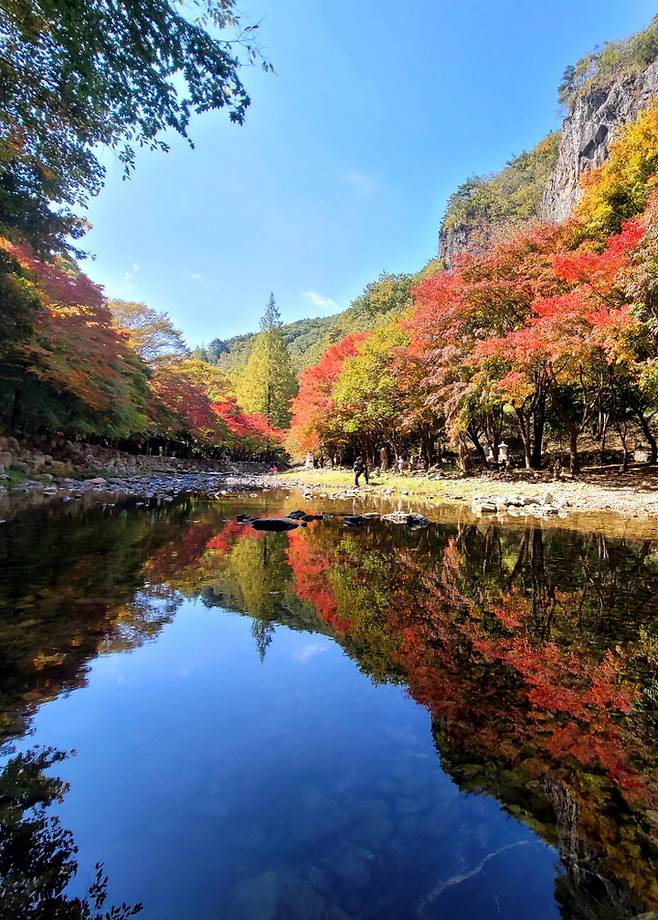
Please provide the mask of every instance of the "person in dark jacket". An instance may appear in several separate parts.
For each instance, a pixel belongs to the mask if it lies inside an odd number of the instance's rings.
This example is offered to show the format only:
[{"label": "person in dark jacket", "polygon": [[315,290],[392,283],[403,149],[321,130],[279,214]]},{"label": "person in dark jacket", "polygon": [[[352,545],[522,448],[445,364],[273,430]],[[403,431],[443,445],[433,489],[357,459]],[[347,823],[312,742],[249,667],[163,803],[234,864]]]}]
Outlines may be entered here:
[{"label": "person in dark jacket", "polygon": [[353,466],[355,477],[355,486],[359,488],[359,479],[361,475],[364,475],[366,484],[370,483],[369,482],[368,469],[367,464],[363,457],[360,454],[356,459]]}]

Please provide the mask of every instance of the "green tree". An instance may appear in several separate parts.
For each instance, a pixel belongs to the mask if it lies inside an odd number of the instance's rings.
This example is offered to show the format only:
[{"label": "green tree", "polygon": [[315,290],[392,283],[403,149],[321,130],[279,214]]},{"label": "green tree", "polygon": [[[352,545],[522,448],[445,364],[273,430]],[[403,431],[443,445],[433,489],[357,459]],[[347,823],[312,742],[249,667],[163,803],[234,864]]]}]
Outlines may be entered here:
[{"label": "green tree", "polygon": [[182,332],[176,328],[167,313],[159,312],[142,302],[131,302],[118,299],[108,301],[108,306],[111,312],[113,325],[126,335],[130,346],[146,363],[151,364],[164,360],[185,357],[188,353]]},{"label": "green tree", "polygon": [[361,294],[351,303],[350,307],[331,320],[331,324],[324,334],[309,347],[304,357],[303,367],[310,366],[318,362],[327,348],[353,333],[370,331],[392,320],[411,307],[412,303],[411,291],[415,278],[410,274],[395,274],[383,272],[375,281],[369,283]]},{"label": "green tree", "polygon": [[[191,114],[226,107],[232,121],[242,123],[250,99],[239,78],[240,48],[250,61],[260,56],[253,42],[254,26],[242,27],[235,0],[195,0],[190,6],[178,0],[70,0],[66,4],[45,0],[0,0],[0,231],[14,239],[27,239],[45,252],[68,248],[68,237],[81,237],[87,226],[76,210],[101,189],[105,173],[95,154],[99,144],[115,148],[128,173],[133,168],[135,147],[168,150],[163,134],[170,129],[187,138]],[[229,30],[230,40],[216,37],[222,30]]]},{"label": "green tree", "polygon": [[377,450],[383,444],[389,444],[397,454],[400,442],[400,427],[405,417],[407,408],[403,392],[398,383],[397,368],[401,355],[410,340],[397,321],[375,329],[360,346],[359,353],[346,359],[334,392],[336,412],[346,434],[352,436],[373,461]]},{"label": "green tree", "polygon": [[10,251],[0,245],[0,328],[3,332],[0,336],[0,360],[10,353],[17,342],[26,340],[31,332],[33,319],[42,308],[42,302],[37,290]]},{"label": "green tree", "polygon": [[271,292],[265,311],[260,320],[260,329],[264,332],[270,332],[276,329],[280,329],[282,325],[280,312],[277,308],[273,292]]},{"label": "green tree", "polygon": [[260,322],[261,332],[257,338],[248,361],[237,383],[237,399],[242,408],[249,413],[263,413],[275,427],[285,428],[289,426],[291,415],[291,401],[297,390],[297,383],[292,368],[289,354],[281,330],[280,315],[272,293]]}]

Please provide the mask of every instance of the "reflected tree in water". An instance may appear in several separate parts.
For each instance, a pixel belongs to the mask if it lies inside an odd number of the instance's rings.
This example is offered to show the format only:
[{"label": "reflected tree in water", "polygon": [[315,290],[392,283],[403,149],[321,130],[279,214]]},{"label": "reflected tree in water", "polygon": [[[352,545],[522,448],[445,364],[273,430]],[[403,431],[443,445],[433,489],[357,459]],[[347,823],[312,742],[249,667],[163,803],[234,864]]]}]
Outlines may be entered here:
[{"label": "reflected tree in water", "polygon": [[261,662],[264,662],[267,649],[272,642],[275,631],[275,627],[273,623],[262,620],[255,619],[252,624],[251,633],[255,640]]},{"label": "reflected tree in water", "polygon": [[84,898],[68,896],[66,889],[77,873],[77,848],[71,831],[63,827],[58,817],[48,812],[49,806],[62,800],[68,790],[68,785],[56,777],[45,773],[68,755],[52,748],[36,748],[10,757],[0,773],[0,915],[7,920],[126,920],[142,911],[141,903],[106,907],[108,882],[101,863],[96,865],[94,880]]},{"label": "reflected tree in water", "polygon": [[[325,521],[285,534],[262,534],[226,518],[222,505],[193,506],[147,525],[137,518],[100,535],[108,563],[100,568],[91,526],[64,559],[64,541],[43,549],[65,564],[55,588],[48,586],[48,569],[21,570],[7,601],[1,662],[8,666],[4,705],[9,719],[31,694],[35,702],[84,681],[84,664],[101,650],[132,646],[157,633],[183,598],[200,598],[205,605],[249,614],[258,651],[263,659],[277,624],[332,636],[373,681],[405,683],[412,697],[429,710],[441,764],[464,790],[492,793],[510,812],[559,849],[565,869],[556,892],[568,917],[608,917],[599,904],[606,898],[622,918],[658,903],[658,630],[655,625],[658,554],[655,543],[528,526],[501,528],[486,523],[439,526],[416,532],[376,523],[351,533],[338,521]],[[33,630],[22,630],[11,610],[27,610],[39,621]],[[39,599],[38,615],[23,586]],[[64,605],[71,615],[57,616]]]}]

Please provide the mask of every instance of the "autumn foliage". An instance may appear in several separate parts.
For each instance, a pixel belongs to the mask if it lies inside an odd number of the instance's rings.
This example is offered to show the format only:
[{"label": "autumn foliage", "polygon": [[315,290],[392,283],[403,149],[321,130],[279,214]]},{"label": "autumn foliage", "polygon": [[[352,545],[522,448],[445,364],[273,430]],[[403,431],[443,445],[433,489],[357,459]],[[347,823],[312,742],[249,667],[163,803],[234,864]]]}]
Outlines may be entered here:
[{"label": "autumn foliage", "polygon": [[[49,262],[37,257],[29,246],[1,242],[12,267],[17,288],[33,307],[29,335],[11,344],[0,370],[0,391],[7,395],[3,405],[12,407],[13,421],[29,428],[60,429],[72,435],[81,434],[136,440],[151,438],[169,442],[188,452],[205,452],[221,449],[244,454],[269,450],[280,444],[283,436],[263,415],[245,413],[239,406],[227,379],[216,367],[189,357],[179,333],[167,319],[144,305],[122,305],[137,308],[135,319],[139,335],[117,323],[103,292],[72,261],[61,256]],[[144,341],[160,344],[149,352]],[[166,349],[167,339],[174,339],[175,349]]]},{"label": "autumn foliage", "polygon": [[342,456],[365,451],[377,463],[382,446],[392,455],[420,450],[427,462],[434,462],[440,442],[459,448],[462,459],[472,450],[484,461],[486,445],[495,462],[503,439],[516,443],[527,467],[540,467],[549,437],[566,448],[572,470],[578,471],[580,442],[585,431],[596,438],[604,451],[606,432],[614,431],[627,461],[630,438],[646,443],[654,463],[658,455],[652,418],[658,409],[655,365],[658,343],[655,225],[658,203],[654,189],[658,175],[658,107],[650,107],[616,136],[608,161],[584,179],[583,197],[573,218],[559,225],[533,225],[490,241],[486,251],[460,256],[453,270],[422,272],[413,291],[414,308],[355,341],[353,336],[331,346],[316,365],[304,372],[293,414],[291,444],[296,451]]}]

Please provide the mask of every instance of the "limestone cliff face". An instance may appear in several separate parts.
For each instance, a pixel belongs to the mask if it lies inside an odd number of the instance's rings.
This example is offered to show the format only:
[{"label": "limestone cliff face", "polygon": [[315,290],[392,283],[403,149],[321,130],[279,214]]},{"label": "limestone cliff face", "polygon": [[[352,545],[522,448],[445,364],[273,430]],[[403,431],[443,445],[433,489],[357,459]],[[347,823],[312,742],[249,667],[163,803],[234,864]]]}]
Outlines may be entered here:
[{"label": "limestone cliff face", "polygon": [[617,129],[622,125],[636,117],[658,91],[658,61],[652,64],[643,72],[618,78],[606,87],[594,89],[577,100],[572,111],[565,119],[562,128],[557,163],[542,198],[540,214],[543,220],[560,221],[571,213],[581,194],[579,180],[583,173],[603,163],[607,157],[609,144]]},{"label": "limestone cliff face", "polygon": [[475,229],[466,224],[463,224],[448,228],[442,227],[439,234],[439,257],[448,270],[454,266],[455,257],[461,253],[474,250],[472,238]]},{"label": "limestone cliff face", "polygon": [[[597,87],[578,98],[563,123],[555,156],[549,172],[539,173],[546,161],[542,159],[534,173],[516,170],[513,160],[511,165],[484,183],[498,183],[504,190],[506,175],[511,193],[521,195],[524,188],[532,193],[534,214],[525,214],[525,220],[561,221],[569,216],[581,195],[579,182],[583,173],[602,164],[608,156],[609,144],[619,127],[635,118],[658,93],[658,60],[643,71],[619,76],[603,87]],[[524,222],[511,220],[509,214],[479,206],[461,220],[443,221],[439,238],[439,254],[447,268],[454,267],[456,256],[466,251],[476,251],[486,248],[494,234],[499,237],[504,228],[512,231]]]}]

